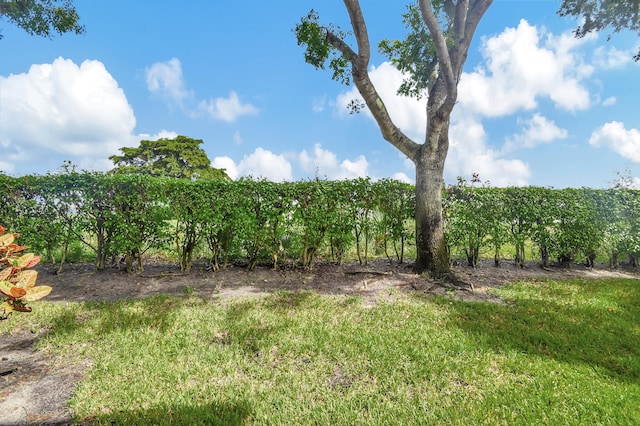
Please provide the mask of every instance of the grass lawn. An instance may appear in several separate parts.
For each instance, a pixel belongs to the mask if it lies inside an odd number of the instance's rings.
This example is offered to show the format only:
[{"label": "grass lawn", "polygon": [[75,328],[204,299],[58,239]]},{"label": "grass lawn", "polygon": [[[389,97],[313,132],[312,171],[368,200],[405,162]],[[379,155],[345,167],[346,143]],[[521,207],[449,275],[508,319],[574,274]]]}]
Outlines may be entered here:
[{"label": "grass lawn", "polygon": [[91,358],[93,363],[70,403],[77,420],[102,424],[210,424],[417,425],[547,424],[552,425],[640,424],[640,282],[633,280],[608,280],[519,283],[497,291],[507,304],[472,303],[416,296],[366,308],[358,298],[319,296],[313,293],[280,293],[264,298],[204,301],[187,295],[182,299],[163,297],[107,303],[34,303],[34,313],[13,316],[10,320],[0,322],[0,334],[21,327],[49,330],[38,347],[68,358]]}]

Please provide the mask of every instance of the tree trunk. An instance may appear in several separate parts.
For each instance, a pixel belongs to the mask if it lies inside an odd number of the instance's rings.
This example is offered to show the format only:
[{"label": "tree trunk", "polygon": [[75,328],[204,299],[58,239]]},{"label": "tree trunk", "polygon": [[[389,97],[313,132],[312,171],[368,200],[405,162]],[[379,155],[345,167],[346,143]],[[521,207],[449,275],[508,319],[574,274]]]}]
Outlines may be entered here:
[{"label": "tree trunk", "polygon": [[[357,43],[357,53],[344,41],[341,34],[325,28],[326,42],[339,51],[344,59],[351,63],[351,74],[353,81],[379,127],[384,138],[414,162],[416,169],[416,255],[415,272],[429,271],[433,276],[444,277],[450,276],[449,254],[445,243],[442,212],[442,196],[444,165],[449,144],[448,136],[450,115],[457,100],[457,86],[473,35],[480,20],[492,2],[488,0],[445,1],[442,10],[448,16],[448,26],[443,29],[430,1],[420,0],[419,5],[422,18],[429,31],[435,54],[412,59],[430,62],[430,74],[419,79],[421,84],[428,80],[427,132],[425,144],[416,144],[393,123],[384,103],[375,88],[368,75],[371,48],[365,20],[358,0],[344,0]],[[317,39],[301,37],[298,31],[299,41],[313,47],[317,47]],[[311,60],[316,67],[325,67]]]},{"label": "tree trunk", "polygon": [[[443,155],[437,155],[443,151],[429,152],[425,143],[420,151],[419,158],[415,161],[416,173],[416,209],[415,213],[416,231],[416,260],[414,268],[416,272],[421,273],[427,271],[436,277],[445,277],[450,275],[449,253],[445,243],[442,209],[442,191],[444,183],[443,174],[446,149]],[[447,130],[443,134],[447,137]]]},{"label": "tree trunk", "polygon": [[614,269],[617,269],[619,266],[619,262],[618,258],[619,254],[617,251],[612,251],[611,254],[610,263],[610,267]]},{"label": "tree trunk", "polygon": [[96,252],[96,262],[95,264],[97,269],[101,270],[105,269],[107,257],[105,230],[104,220],[101,216],[97,216],[96,219],[97,224],[96,227],[96,237],[97,241]]},{"label": "tree trunk", "polygon": [[516,252],[515,257],[515,265],[521,268],[524,268],[525,264],[525,251],[524,242],[516,242],[515,247]]},{"label": "tree trunk", "polygon": [[545,268],[549,267],[549,253],[548,248],[546,244],[542,243],[541,245],[540,243],[540,251],[542,267]]}]

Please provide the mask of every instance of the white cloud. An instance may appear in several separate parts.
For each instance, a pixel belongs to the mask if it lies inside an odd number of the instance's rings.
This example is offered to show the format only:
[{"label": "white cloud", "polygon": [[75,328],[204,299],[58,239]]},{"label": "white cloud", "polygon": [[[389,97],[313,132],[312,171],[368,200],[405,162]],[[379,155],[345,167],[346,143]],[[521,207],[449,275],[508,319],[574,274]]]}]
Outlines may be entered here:
[{"label": "white cloud", "polygon": [[272,181],[293,181],[292,165],[291,161],[295,161],[308,177],[314,177],[325,178],[334,180],[355,178],[368,176],[369,163],[362,154],[353,160],[346,159],[340,162],[335,154],[322,148],[320,144],[316,144],[311,155],[306,149],[298,154],[292,153],[279,155],[260,147],[237,163],[229,157],[215,157],[212,163],[213,167],[226,169],[229,176],[233,179],[243,176],[250,176],[256,178],[265,178]]},{"label": "white cloud", "polygon": [[607,98],[601,102],[602,106],[611,106],[616,104],[617,100],[617,98],[615,97],[609,97]]},{"label": "white cloud", "polygon": [[413,184],[414,180],[410,178],[409,177],[406,173],[402,172],[396,172],[390,177],[393,179],[406,183]]},{"label": "white cloud", "polygon": [[614,187],[619,188],[629,189],[640,190],[640,177],[624,176],[625,177],[621,177],[612,183]]},{"label": "white cloud", "polygon": [[231,91],[229,97],[221,97],[204,100],[197,100],[193,91],[187,89],[184,80],[181,63],[177,58],[173,58],[165,62],[158,62],[153,64],[145,70],[145,74],[148,90],[153,93],[157,93],[165,98],[170,102],[179,105],[189,116],[196,116],[203,113],[213,119],[229,122],[233,122],[239,117],[245,115],[254,115],[258,113],[258,109],[250,103],[242,103],[236,91]]},{"label": "white cloud", "polygon": [[501,34],[484,40],[482,53],[487,65],[477,67],[473,73],[463,73],[459,85],[459,103],[468,109],[487,117],[494,117],[508,115],[522,109],[529,110],[536,108],[540,97],[549,97],[557,107],[571,111],[588,108],[590,101],[589,92],[581,85],[581,81],[593,73],[593,67],[584,64],[580,57],[572,51],[585,40],[577,40],[570,33],[557,37],[547,36],[544,42],[540,40],[544,32],[531,25],[526,20],[521,20],[517,28],[507,28]]},{"label": "white cloud", "polygon": [[239,131],[236,131],[233,135],[233,143],[238,146],[243,144],[243,139]]},{"label": "white cloud", "polygon": [[615,121],[607,123],[593,132],[589,140],[590,144],[596,147],[605,146],[609,148],[623,157],[637,163],[640,163],[640,131],[637,129],[625,129],[624,123]]},{"label": "white cloud", "polygon": [[501,158],[501,153],[488,148],[486,144],[486,133],[481,123],[469,117],[462,119],[458,119],[451,128],[450,135],[451,140],[447,162],[445,168],[445,176],[452,181],[459,176],[469,180],[473,173],[478,173],[482,181],[489,181],[492,186],[508,186],[512,185],[519,186],[526,185],[531,174],[528,165],[520,160]]},{"label": "white cloud", "polygon": [[[369,71],[370,78],[380,96],[384,102],[394,123],[408,136],[416,141],[424,141],[426,126],[426,97],[420,100],[410,97],[397,95],[397,91],[404,79],[403,74],[387,61],[377,67],[372,66]],[[355,99],[363,101],[356,87],[347,92],[340,94],[336,100],[336,106],[341,113],[348,114],[347,104]],[[364,113],[372,119],[374,118],[366,107]]]},{"label": "white cloud", "polygon": [[22,168],[21,164],[32,170],[34,164],[55,169],[68,159],[83,168],[104,170],[112,166],[107,157],[117,153],[121,146],[134,146],[138,141],[133,132],[137,121],[123,91],[100,61],[87,60],[78,65],[69,59],[58,58],[51,64],[33,64],[27,72],[0,78],[0,103],[2,110],[0,117],[0,144],[3,148],[3,159],[12,158],[13,169],[19,172]]},{"label": "white cloud", "polygon": [[226,172],[229,177],[234,180],[237,179],[239,173],[236,164],[230,157],[224,156],[222,157],[215,157],[211,164],[212,167],[217,168],[225,169]]},{"label": "white cloud", "polygon": [[298,159],[300,165],[304,172],[309,173],[314,173],[319,176],[323,175],[322,171],[336,169],[338,162],[337,157],[333,152],[322,149],[320,144],[315,144],[314,147],[313,154],[309,154],[305,149],[299,154]]},{"label": "white cloud", "polygon": [[333,178],[338,179],[350,179],[359,177],[363,177],[367,176],[368,162],[364,156],[360,155],[353,161],[346,159],[341,162],[340,167],[340,172]]},{"label": "white cloud", "polygon": [[319,113],[324,111],[326,103],[326,96],[321,96],[323,97],[314,98],[312,102],[312,111]]},{"label": "white cloud", "polygon": [[557,139],[565,139],[568,135],[567,130],[557,127],[554,122],[549,120],[537,112],[530,120],[517,120],[521,124],[523,128],[522,132],[513,136],[508,139],[502,149],[502,153],[507,153],[522,148],[532,148],[543,143],[550,143]]},{"label": "white cloud", "polygon": [[14,170],[14,166],[12,163],[3,161],[0,161],[0,173],[12,173]]},{"label": "white cloud", "polygon": [[141,140],[158,141],[156,140],[163,139],[173,139],[180,135],[176,132],[163,129],[159,132],[153,135],[147,134],[139,134],[138,137]]},{"label": "white cloud", "polygon": [[243,160],[238,165],[239,172],[244,175],[250,175],[256,177],[261,177],[273,181],[285,181],[292,180],[292,170],[291,165],[287,159],[281,155],[277,155],[268,150],[258,147],[253,153],[248,156],[244,156]]},{"label": "white cloud", "polygon": [[619,50],[609,44],[606,46],[601,46],[595,49],[594,54],[594,64],[600,69],[614,69],[621,68],[632,61],[632,57],[637,51],[637,49]]},{"label": "white cloud", "polygon": [[264,178],[271,181],[288,181],[292,180],[292,167],[288,160],[282,155],[277,155],[268,150],[258,147],[254,152],[249,155],[245,155],[243,159],[236,165],[234,161],[228,157],[215,157],[212,163],[213,167],[226,169],[228,174],[233,180],[241,176],[250,176],[254,178]]},{"label": "white cloud", "polygon": [[236,92],[232,91],[227,99],[222,97],[205,101],[201,101],[198,106],[198,110],[202,111],[212,118],[218,120],[229,122],[234,122],[239,117],[245,115],[254,115],[258,113],[258,109],[251,104],[243,104],[240,100]]},{"label": "white cloud", "polygon": [[298,155],[298,163],[304,172],[321,178],[336,179],[349,179],[368,176],[369,163],[363,155],[358,156],[354,161],[346,159],[339,163],[337,157],[333,152],[323,149],[320,144],[315,144],[311,154],[304,150]]},{"label": "white cloud", "polygon": [[[490,180],[492,184],[497,186],[516,185],[525,185],[530,175],[529,167],[521,160],[501,158],[501,152],[492,150],[487,147],[485,131],[481,123],[472,112],[460,105],[454,110],[450,132],[450,147],[444,174],[450,179],[454,179],[458,176],[470,176],[474,172],[478,172],[483,180]],[[385,62],[381,66],[370,68],[370,75],[393,120],[409,137],[420,143],[424,138],[426,127],[426,99],[419,100],[397,95],[396,91],[403,79],[402,74],[390,64]],[[323,150],[316,144],[313,157],[305,151],[301,153],[300,164],[307,173],[312,172],[311,168],[316,167],[320,170],[337,166],[337,160],[334,154]],[[340,111],[346,111],[346,106],[351,99],[361,99],[356,88],[338,96],[336,103]],[[411,161],[405,158],[407,169],[415,170]],[[396,174],[407,181],[414,181],[404,174]],[[373,120],[369,111],[365,108],[365,113]]]},{"label": "white cloud", "polygon": [[159,62],[153,64],[145,70],[145,76],[148,90],[153,93],[157,93],[182,106],[184,100],[194,95],[185,88],[182,70],[180,62],[176,57],[166,62]]}]

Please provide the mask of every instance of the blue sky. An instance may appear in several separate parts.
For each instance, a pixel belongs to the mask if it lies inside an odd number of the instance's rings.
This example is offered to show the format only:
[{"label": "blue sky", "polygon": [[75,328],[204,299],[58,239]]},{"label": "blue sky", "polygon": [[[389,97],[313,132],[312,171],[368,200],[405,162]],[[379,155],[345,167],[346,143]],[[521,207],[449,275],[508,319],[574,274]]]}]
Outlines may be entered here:
[{"label": "blue sky", "polygon": [[[414,183],[414,167],[383,138],[368,112],[350,116],[343,105],[358,95],[356,90],[332,81],[328,71],[318,71],[303,61],[303,49],[297,45],[292,28],[313,7],[323,20],[349,28],[345,6],[340,0],[282,0],[275,2],[239,2],[234,0],[171,2],[75,0],[75,5],[87,30],[85,35],[65,35],[51,40],[32,36],[0,20],[0,151],[0,170],[13,175],[56,172],[66,159],[83,169],[108,170],[112,165],[108,158],[124,146],[136,146],[140,140],[181,135],[204,140],[204,148],[215,167],[225,167],[232,177],[259,176],[278,181],[325,177],[333,179],[369,176],[375,179],[391,177]],[[605,33],[576,40],[571,33],[577,22],[557,16],[558,1],[495,1],[479,26],[460,82],[458,103],[452,116],[451,143],[444,177],[449,184],[475,173],[495,186],[526,185],[603,188],[611,186],[619,173],[630,174],[640,188],[640,115],[637,108],[640,91],[640,64],[632,61],[640,42],[636,34],[617,34],[607,43]],[[418,142],[424,138],[424,102],[394,95],[402,76],[374,51],[370,74],[397,125]],[[401,18],[406,2],[396,0],[361,0],[373,46],[383,38],[403,38]]]}]

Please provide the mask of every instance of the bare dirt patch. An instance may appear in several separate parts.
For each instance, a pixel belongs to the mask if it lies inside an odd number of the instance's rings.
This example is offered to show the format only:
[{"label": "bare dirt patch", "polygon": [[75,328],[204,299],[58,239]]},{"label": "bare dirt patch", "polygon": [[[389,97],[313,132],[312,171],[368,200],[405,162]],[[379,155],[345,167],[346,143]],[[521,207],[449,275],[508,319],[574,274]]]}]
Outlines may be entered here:
[{"label": "bare dirt patch", "polygon": [[[614,270],[602,266],[591,269],[578,265],[567,268],[555,268],[543,269],[533,263],[521,269],[506,261],[499,269],[486,262],[475,269],[460,264],[453,267],[459,282],[454,285],[413,273],[410,265],[376,259],[367,265],[351,264],[339,266],[331,263],[319,263],[311,270],[288,267],[279,268],[259,267],[249,272],[242,265],[235,265],[214,273],[197,264],[190,273],[183,273],[173,265],[159,262],[148,262],[143,273],[131,274],[114,269],[98,271],[90,264],[67,265],[61,275],[55,275],[56,267],[49,265],[39,265],[39,284],[52,286],[54,291],[47,297],[47,301],[111,301],[119,299],[146,297],[161,294],[169,294],[178,296],[193,295],[204,298],[259,297],[278,291],[293,291],[312,290],[321,294],[361,296],[364,304],[372,306],[382,301],[393,300],[409,293],[419,292],[471,301],[502,302],[487,290],[520,280],[584,278],[640,278],[640,272],[622,268]],[[35,349],[35,343],[43,334],[17,328],[12,334],[3,336],[0,342],[0,425],[42,424],[51,425],[71,424],[72,416],[66,405],[75,385],[81,378],[90,361],[65,361]]]}]

